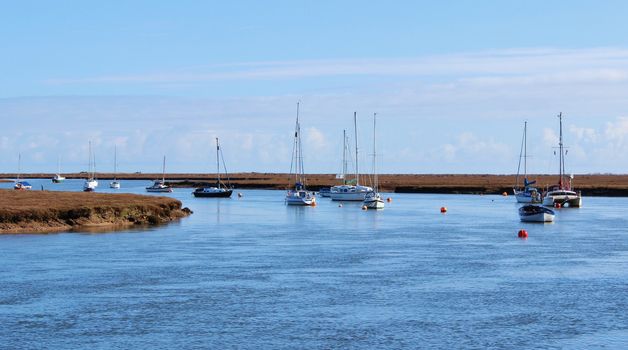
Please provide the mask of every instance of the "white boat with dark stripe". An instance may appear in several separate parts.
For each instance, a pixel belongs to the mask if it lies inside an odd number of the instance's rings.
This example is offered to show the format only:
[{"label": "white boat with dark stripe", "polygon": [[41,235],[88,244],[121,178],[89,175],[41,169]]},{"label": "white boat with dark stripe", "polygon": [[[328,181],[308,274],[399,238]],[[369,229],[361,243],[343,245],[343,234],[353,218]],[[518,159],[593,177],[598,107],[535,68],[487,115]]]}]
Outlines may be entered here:
[{"label": "white boat with dark stripe", "polygon": [[531,205],[526,205],[519,208],[519,212],[520,220],[526,222],[553,222],[555,217],[555,213],[551,209],[538,205],[533,205],[529,204]]}]

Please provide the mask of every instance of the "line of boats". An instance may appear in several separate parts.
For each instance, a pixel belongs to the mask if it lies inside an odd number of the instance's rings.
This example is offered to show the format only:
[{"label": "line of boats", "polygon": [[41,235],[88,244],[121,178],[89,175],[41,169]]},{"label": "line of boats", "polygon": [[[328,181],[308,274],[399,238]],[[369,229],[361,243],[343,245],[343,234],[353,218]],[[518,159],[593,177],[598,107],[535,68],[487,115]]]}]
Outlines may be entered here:
[{"label": "line of boats", "polygon": [[[565,171],[565,157],[567,153],[563,143],[562,120],[562,113],[559,113],[559,141],[558,145],[559,163],[559,177],[558,184],[547,188],[544,192],[535,187],[536,181],[528,179],[527,168],[527,122],[524,123],[524,129],[520,153],[516,182],[513,192],[518,203],[526,204],[519,208],[519,214],[521,221],[530,222],[553,222],[555,217],[555,212],[547,207],[562,208],[560,207],[578,208],[582,206],[582,197],[581,192],[574,191],[572,187],[573,175],[567,177]],[[519,184],[520,172],[523,159],[523,188]]]},{"label": "line of boats", "polygon": [[[527,168],[527,121],[524,126],[515,187],[514,185],[513,192],[517,202],[523,204],[518,211],[521,220],[529,222],[553,222],[556,213],[547,207],[564,207],[577,208],[582,206],[581,192],[574,191],[572,187],[573,174],[567,178],[565,171],[565,157],[567,153],[563,144],[562,113],[559,113],[559,140],[557,149],[559,156],[559,176],[558,183],[542,191],[535,187],[536,181],[528,179]],[[343,146],[342,173],[336,176],[342,183],[333,187],[320,189],[319,195],[335,201],[361,201],[365,209],[384,209],[385,203],[380,194],[377,169],[377,114],[373,113],[373,136],[372,173],[370,177],[372,187],[360,184],[357,115],[354,111],[353,120],[355,143],[355,152],[351,155],[349,138],[343,129]],[[304,168],[303,146],[301,137],[300,102],[296,106],[296,119],[290,170],[289,189],[284,197],[286,205],[316,206],[316,193],[307,189],[307,181]],[[233,192],[219,140],[216,137],[216,186],[196,188],[192,193],[195,197],[206,198],[230,198]],[[87,192],[95,191],[98,186],[95,158],[90,141],[89,146],[89,158],[87,176],[82,189]],[[164,155],[162,166],[162,178],[157,180],[150,186],[146,187],[146,191],[159,193],[172,192],[172,188],[165,181],[166,158]],[[18,157],[18,173],[14,188],[18,190],[27,190],[33,188],[28,182],[20,179],[21,165],[21,155]],[[121,183],[116,179],[117,169],[117,148],[114,148],[114,177],[108,186],[113,189],[121,189]],[[52,183],[61,183],[66,179],[61,174],[60,160],[58,158],[58,171],[52,179]],[[353,178],[349,178],[349,162],[354,168]],[[220,177],[223,170],[225,175]],[[519,184],[522,178],[523,185]]]}]

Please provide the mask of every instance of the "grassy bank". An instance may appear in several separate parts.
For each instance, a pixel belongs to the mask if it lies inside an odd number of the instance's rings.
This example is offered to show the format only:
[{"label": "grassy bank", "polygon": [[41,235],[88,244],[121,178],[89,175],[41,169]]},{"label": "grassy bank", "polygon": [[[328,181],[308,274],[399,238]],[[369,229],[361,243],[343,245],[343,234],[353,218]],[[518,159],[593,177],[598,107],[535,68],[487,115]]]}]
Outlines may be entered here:
[{"label": "grassy bank", "polygon": [[155,225],[169,222],[191,214],[188,208],[182,208],[182,203],[175,199],[165,197],[147,196],[127,194],[112,194],[73,192],[29,191],[0,190],[0,233],[30,233],[64,231],[93,227],[127,227],[131,225]]}]

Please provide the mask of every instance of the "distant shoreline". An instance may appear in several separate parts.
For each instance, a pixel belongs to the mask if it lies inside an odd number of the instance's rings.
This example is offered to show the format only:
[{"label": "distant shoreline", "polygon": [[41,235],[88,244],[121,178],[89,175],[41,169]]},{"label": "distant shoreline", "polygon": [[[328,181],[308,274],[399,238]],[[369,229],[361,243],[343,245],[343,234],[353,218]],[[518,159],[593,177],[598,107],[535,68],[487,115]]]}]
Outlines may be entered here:
[{"label": "distant shoreline", "polygon": [[[379,178],[381,190],[399,193],[488,194],[500,194],[505,192],[511,195],[516,176],[514,175],[470,174],[381,174]],[[584,174],[586,175],[575,175],[573,185],[575,190],[582,191],[583,196],[597,196],[628,197],[628,175]],[[290,186],[291,175],[284,173],[234,173],[229,176],[233,187],[243,189],[285,189]],[[173,173],[165,175],[166,181],[174,187],[188,188],[208,186],[215,184],[215,174],[194,174]],[[314,190],[335,185],[341,183],[334,174],[310,174],[306,176],[308,187]],[[152,180],[163,177],[161,173],[126,173],[115,175],[118,180]],[[537,181],[537,187],[541,189],[556,184],[558,179],[557,175],[529,175],[529,179]],[[53,174],[22,174],[21,178],[52,178]],[[63,174],[69,179],[78,179],[85,178],[85,174],[76,173],[72,174]],[[101,179],[113,179],[113,173],[101,173],[96,176]],[[369,175],[361,175],[362,183],[369,185]],[[9,179],[15,177],[15,174],[0,174],[0,178]]]}]

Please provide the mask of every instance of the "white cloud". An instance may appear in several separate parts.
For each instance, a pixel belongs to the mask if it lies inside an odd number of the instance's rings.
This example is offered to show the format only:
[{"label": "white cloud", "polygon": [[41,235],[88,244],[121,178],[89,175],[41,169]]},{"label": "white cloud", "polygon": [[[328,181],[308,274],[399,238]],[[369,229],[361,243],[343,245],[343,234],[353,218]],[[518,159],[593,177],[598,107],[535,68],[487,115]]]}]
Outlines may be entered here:
[{"label": "white cloud", "polygon": [[572,124],[568,129],[572,134],[576,136],[577,141],[596,143],[598,139],[598,135],[597,131],[593,128],[587,127],[579,127]]},{"label": "white cloud", "polygon": [[[501,85],[507,82],[526,83],[557,81],[566,82],[575,81],[626,81],[628,77],[628,50],[619,48],[563,49],[542,48],[540,49],[521,49],[499,50],[469,53],[460,53],[407,58],[377,59],[351,59],[284,61],[250,62],[214,65],[187,71],[149,73],[145,74],[103,76],[79,78],[61,78],[48,80],[52,84],[77,84],[92,83],[96,84],[145,83],[172,83],[238,80],[269,80],[340,76],[427,76],[442,75],[455,76],[478,75],[482,77],[467,80],[478,84]],[[494,77],[495,74],[507,76]]]},{"label": "white cloud", "polygon": [[318,129],[314,127],[308,127],[306,130],[306,136],[305,140],[306,142],[306,146],[313,151],[317,152],[326,149],[328,145],[327,141],[323,133]]}]

